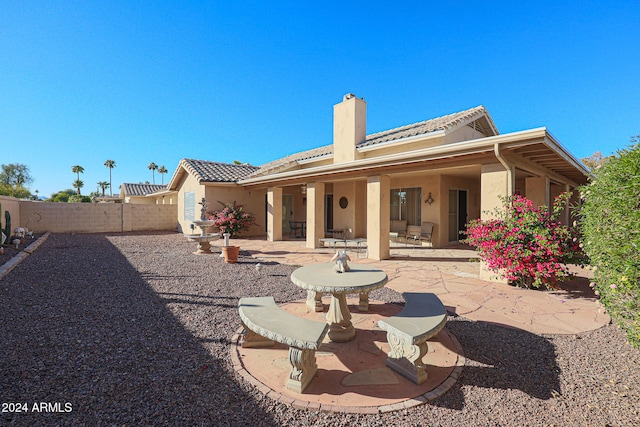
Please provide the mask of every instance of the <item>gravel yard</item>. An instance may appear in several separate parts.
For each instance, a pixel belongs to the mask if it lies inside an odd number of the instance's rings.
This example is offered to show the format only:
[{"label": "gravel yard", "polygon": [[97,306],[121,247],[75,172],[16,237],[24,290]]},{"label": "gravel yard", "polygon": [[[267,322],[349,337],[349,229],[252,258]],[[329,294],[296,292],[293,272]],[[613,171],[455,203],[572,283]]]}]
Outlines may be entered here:
[{"label": "gravel yard", "polygon": [[[229,355],[231,337],[240,325],[236,305],[241,296],[273,295],[278,303],[304,298],[306,293],[289,282],[293,266],[267,264],[261,273],[255,271],[256,260],[241,253],[239,264],[229,265],[216,255],[194,255],[195,245],[176,233],[124,234],[54,234],[0,281],[2,338],[0,346],[0,425],[36,426],[43,425],[95,426],[128,425],[248,425],[477,426],[625,426],[640,425],[640,353],[625,343],[625,337],[612,325],[582,335],[544,336],[451,316],[447,326],[463,346],[468,361],[457,384],[441,398],[410,410],[378,415],[331,414],[295,409],[265,397],[233,372]],[[371,294],[372,299],[400,303],[402,296],[386,288]]]}]

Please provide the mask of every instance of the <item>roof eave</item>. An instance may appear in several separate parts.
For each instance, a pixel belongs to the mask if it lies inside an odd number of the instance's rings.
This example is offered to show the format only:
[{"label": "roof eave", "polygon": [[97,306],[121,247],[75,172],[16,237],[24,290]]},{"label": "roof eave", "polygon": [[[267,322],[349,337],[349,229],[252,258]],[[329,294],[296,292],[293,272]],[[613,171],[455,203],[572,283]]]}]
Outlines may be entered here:
[{"label": "roof eave", "polygon": [[593,176],[590,170],[578,159],[569,152],[548,130],[544,128],[546,133],[545,142],[546,145],[560,155],[566,161],[576,168],[580,170],[586,176],[591,177]]},{"label": "roof eave", "polygon": [[[543,142],[560,155],[565,154],[567,159],[575,159],[550,135],[545,127],[471,140],[398,153],[367,159],[362,159],[350,162],[320,166],[246,179],[237,182],[241,185],[260,185],[272,182],[329,175],[339,172],[352,172],[376,167],[400,165],[410,161],[434,160],[451,156],[484,153],[493,153],[495,145],[498,144],[513,148]],[[576,168],[580,163],[571,162]],[[578,168],[583,172],[588,172],[582,167]]]}]

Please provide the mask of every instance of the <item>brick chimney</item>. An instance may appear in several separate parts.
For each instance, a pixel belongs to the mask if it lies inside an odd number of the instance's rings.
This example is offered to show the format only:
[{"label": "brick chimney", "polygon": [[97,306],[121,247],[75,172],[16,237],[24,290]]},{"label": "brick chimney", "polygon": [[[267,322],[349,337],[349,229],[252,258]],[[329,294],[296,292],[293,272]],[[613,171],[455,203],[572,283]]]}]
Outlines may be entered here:
[{"label": "brick chimney", "polygon": [[334,164],[357,160],[356,144],[364,142],[366,137],[366,103],[363,99],[357,98],[353,93],[345,94],[341,103],[334,105],[334,156],[333,158]]}]

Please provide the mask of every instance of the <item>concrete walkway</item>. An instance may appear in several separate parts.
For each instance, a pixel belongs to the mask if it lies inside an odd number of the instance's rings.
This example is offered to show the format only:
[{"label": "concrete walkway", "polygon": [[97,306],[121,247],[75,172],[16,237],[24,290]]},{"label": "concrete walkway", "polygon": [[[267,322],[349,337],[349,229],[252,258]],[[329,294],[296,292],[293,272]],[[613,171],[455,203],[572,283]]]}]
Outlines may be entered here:
[{"label": "concrete walkway", "polygon": [[[522,329],[537,334],[575,334],[600,328],[610,322],[609,316],[605,313],[589,286],[590,271],[576,268],[577,278],[563,285],[561,289],[553,292],[523,289],[479,280],[479,263],[469,261],[477,258],[476,252],[463,245],[442,249],[404,247],[398,244],[391,249],[392,259],[381,261],[370,260],[352,250],[347,251],[354,262],[368,264],[384,270],[389,278],[388,287],[400,293],[408,291],[433,292],[441,299],[449,311],[473,320]],[[302,240],[292,241],[270,242],[259,239],[234,239],[232,243],[248,251],[257,259],[292,265],[305,265],[313,263],[328,262],[333,255],[333,251],[329,249],[308,249]]]}]

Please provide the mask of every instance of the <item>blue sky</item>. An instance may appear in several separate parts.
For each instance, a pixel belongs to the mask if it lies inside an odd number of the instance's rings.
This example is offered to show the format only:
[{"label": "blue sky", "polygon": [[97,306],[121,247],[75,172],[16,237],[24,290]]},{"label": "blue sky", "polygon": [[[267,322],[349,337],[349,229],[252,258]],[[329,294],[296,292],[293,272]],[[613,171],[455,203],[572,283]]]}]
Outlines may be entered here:
[{"label": "blue sky", "polygon": [[109,170],[102,165],[107,158],[117,161],[113,174],[114,193],[122,182],[151,182],[150,162],[167,167],[166,184],[182,157],[227,162],[238,160],[258,165],[295,152],[332,143],[332,107],[349,91],[367,100],[368,134],[482,105],[486,106],[501,134],[544,126],[578,158],[586,157],[598,150],[607,155],[629,145],[629,137],[640,133],[640,1],[579,1],[323,2],[317,6],[300,2],[175,2],[3,1],[0,10],[0,164],[24,163],[35,179],[30,189],[44,196],[72,186],[72,165],[85,167],[83,195],[95,190],[97,181],[109,181]]}]

